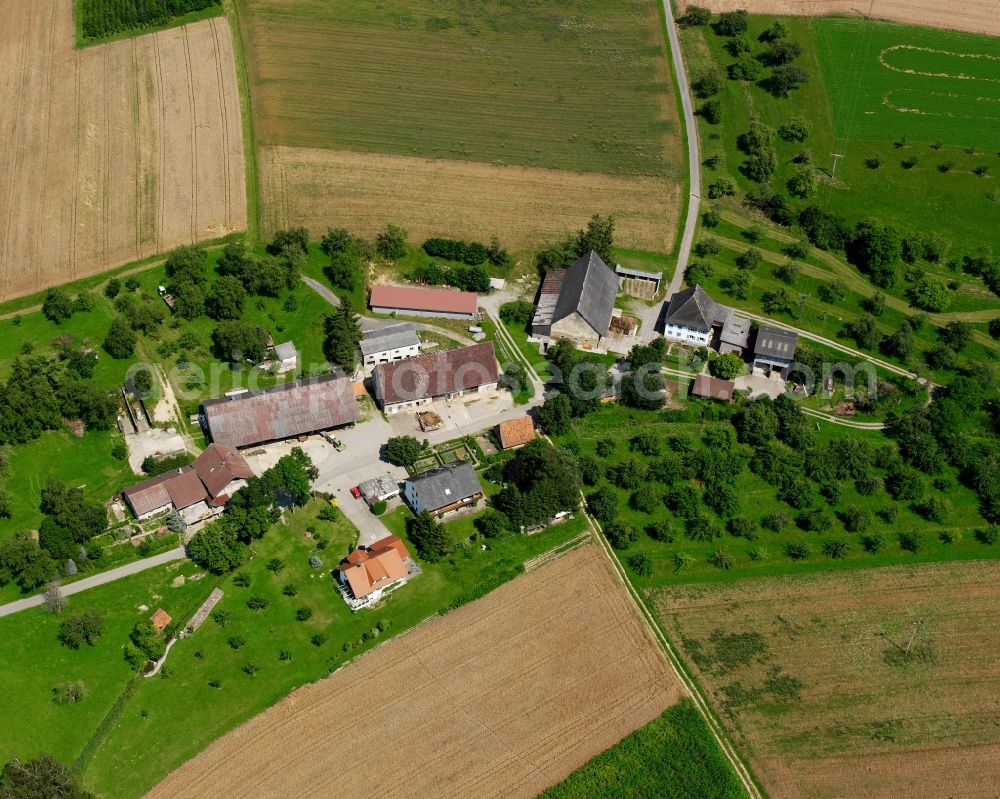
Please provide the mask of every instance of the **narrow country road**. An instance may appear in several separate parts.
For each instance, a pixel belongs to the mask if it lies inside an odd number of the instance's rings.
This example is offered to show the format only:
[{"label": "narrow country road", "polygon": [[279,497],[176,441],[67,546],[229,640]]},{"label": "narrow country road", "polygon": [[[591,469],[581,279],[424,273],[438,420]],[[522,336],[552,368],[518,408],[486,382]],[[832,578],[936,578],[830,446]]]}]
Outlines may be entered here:
[{"label": "narrow country road", "polygon": [[687,147],[689,174],[689,189],[687,213],[683,226],[675,271],[665,295],[668,300],[675,293],[680,290],[684,274],[690,255],[699,212],[701,175],[700,170],[700,156],[698,134],[689,84],[684,66],[677,26],[673,16],[673,9],[669,0],[663,0],[663,4],[672,62],[683,111],[683,125]]},{"label": "narrow country road", "polygon": [[[161,565],[185,558],[186,554],[183,546],[137,561],[61,586],[61,591],[65,597],[124,578]],[[44,594],[39,594],[0,606],[0,617],[7,616],[34,607],[42,605],[44,601]]]}]

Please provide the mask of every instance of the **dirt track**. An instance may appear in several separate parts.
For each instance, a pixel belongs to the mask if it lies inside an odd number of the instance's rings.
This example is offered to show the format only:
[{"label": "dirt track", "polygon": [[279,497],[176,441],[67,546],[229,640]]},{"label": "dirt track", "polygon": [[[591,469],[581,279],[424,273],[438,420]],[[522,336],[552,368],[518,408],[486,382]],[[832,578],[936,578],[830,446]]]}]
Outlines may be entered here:
[{"label": "dirt track", "polygon": [[873,18],[1000,36],[1000,16],[996,0],[704,0],[697,3],[718,12],[743,8],[758,14],[803,15],[818,16],[828,14],[857,15],[863,12]]},{"label": "dirt track", "polygon": [[0,0],[0,145],[0,301],[100,271],[194,240],[218,237],[247,225],[242,134],[231,33],[224,17],[99,47],[74,50],[72,0]]},{"label": "dirt track", "polygon": [[[638,727],[650,721],[681,696],[662,655],[599,551],[588,545],[505,586],[477,602],[436,619],[360,658],[325,680],[302,689],[218,741],[167,778],[150,793],[149,797],[298,797],[375,792],[381,797],[533,797]],[[420,590],[419,580],[403,590]]]},{"label": "dirt track", "polygon": [[268,232],[293,224],[305,224],[314,234],[321,235],[332,222],[364,235],[374,235],[390,223],[403,224],[415,242],[430,236],[450,236],[486,240],[496,234],[507,247],[531,246],[584,226],[593,213],[610,213],[616,216],[616,243],[623,247],[663,252],[672,249],[681,196],[680,185],[664,179],[512,166],[498,166],[474,161],[440,160],[384,154],[375,155],[333,150],[272,146],[259,148],[262,195],[266,196],[264,227]]}]

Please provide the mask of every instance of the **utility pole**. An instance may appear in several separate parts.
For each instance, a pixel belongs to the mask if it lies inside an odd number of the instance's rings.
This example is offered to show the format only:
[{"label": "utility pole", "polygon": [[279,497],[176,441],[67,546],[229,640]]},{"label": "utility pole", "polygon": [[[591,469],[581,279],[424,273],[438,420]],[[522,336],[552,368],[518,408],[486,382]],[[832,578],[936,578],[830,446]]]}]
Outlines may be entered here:
[{"label": "utility pole", "polygon": [[842,154],[837,154],[833,153],[832,156],[834,160],[831,175],[831,179],[835,180],[837,165],[838,167],[839,160],[845,156]]}]

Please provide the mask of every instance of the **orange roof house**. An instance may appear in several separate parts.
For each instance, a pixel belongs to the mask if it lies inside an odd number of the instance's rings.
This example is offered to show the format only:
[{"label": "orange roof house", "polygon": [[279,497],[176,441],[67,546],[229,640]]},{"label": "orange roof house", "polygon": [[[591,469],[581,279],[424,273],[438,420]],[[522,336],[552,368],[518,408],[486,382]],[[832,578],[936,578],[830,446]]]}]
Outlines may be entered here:
[{"label": "orange roof house", "polygon": [[[407,577],[408,571],[403,559],[410,557],[404,543],[397,536],[392,535],[375,542],[369,549],[359,548],[352,552],[338,568],[338,582],[349,590],[355,600],[362,600],[391,585]],[[353,609],[356,606],[349,601]]]},{"label": "orange roof house", "polygon": [[508,449],[521,446],[530,442],[535,438],[535,430],[533,420],[529,415],[517,419],[506,421],[498,425],[498,432],[502,449]]},{"label": "orange roof house", "polygon": [[165,612],[162,608],[158,608],[151,617],[151,622],[157,630],[162,631],[172,620],[171,616]]}]

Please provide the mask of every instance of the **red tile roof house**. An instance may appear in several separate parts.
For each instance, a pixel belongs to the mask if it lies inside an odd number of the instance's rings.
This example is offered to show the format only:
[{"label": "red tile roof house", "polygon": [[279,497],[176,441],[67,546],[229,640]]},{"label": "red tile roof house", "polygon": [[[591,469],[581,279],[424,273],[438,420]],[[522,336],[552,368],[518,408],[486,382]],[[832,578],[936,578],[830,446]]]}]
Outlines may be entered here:
[{"label": "red tile roof house", "polygon": [[338,567],[336,576],[343,595],[352,611],[374,604],[389,590],[401,584],[415,568],[404,542],[394,534],[374,542],[369,548],[357,548]]},{"label": "red tile roof house", "polygon": [[445,289],[407,287],[403,286],[382,285],[371,287],[369,307],[375,313],[389,314],[396,313],[409,316],[449,318],[456,319],[478,319],[482,317],[478,310],[478,297],[476,293]]},{"label": "red tile roof house", "polygon": [[248,391],[202,402],[201,416],[202,426],[214,442],[241,448],[263,443],[297,437],[354,423],[361,417],[350,378],[333,375],[325,375],[320,377],[284,384],[261,390]]},{"label": "red tile roof house", "polygon": [[142,520],[171,509],[179,511],[188,523],[221,513],[230,496],[243,486],[252,473],[246,461],[234,447],[212,443],[191,465],[144,481],[125,489],[122,493],[123,499],[138,519]]},{"label": "red tile roof house", "polygon": [[388,414],[429,404],[436,399],[449,399],[496,390],[499,379],[499,369],[492,342],[478,344],[396,362],[376,365],[373,374],[373,385],[376,402]]}]

